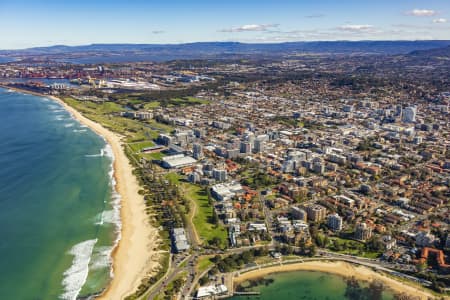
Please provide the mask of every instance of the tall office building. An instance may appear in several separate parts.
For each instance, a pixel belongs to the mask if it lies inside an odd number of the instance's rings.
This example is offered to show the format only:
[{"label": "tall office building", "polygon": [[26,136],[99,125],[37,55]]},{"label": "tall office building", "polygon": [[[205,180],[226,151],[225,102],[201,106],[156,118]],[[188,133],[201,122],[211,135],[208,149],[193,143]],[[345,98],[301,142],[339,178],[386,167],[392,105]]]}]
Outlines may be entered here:
[{"label": "tall office building", "polygon": [[251,143],[247,142],[241,142],[240,147],[240,152],[243,153],[251,153],[252,150]]},{"label": "tall office building", "polygon": [[402,121],[406,123],[412,123],[416,122],[417,107],[408,107],[404,109],[402,113]]},{"label": "tall office building", "polygon": [[226,170],[218,169],[213,169],[213,177],[216,181],[220,181],[221,182],[226,181],[227,177],[227,172]]},{"label": "tall office building", "polygon": [[265,149],[265,141],[263,140],[256,139],[254,143],[254,152],[259,153],[259,152],[263,152]]},{"label": "tall office building", "polygon": [[195,159],[199,159],[203,158],[203,148],[201,144],[195,143],[193,145],[193,156]]},{"label": "tall office building", "polygon": [[343,222],[343,218],[336,213],[328,216],[327,223],[328,227],[334,231],[338,231],[342,230]]}]

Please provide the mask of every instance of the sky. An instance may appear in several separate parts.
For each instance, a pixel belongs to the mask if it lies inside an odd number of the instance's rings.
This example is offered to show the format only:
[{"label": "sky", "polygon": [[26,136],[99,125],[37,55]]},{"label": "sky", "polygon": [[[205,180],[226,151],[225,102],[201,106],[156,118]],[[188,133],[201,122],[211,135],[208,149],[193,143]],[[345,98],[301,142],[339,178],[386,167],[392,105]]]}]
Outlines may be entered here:
[{"label": "sky", "polygon": [[341,40],[399,40],[450,39],[450,0],[275,0],[228,0],[224,1],[210,0],[172,0],[168,1],[138,0],[107,1],[101,0],[0,0],[0,49],[19,49],[38,46],[61,45],[83,45],[95,43],[147,43],[154,44],[217,41],[230,41],[266,43],[296,41]]}]

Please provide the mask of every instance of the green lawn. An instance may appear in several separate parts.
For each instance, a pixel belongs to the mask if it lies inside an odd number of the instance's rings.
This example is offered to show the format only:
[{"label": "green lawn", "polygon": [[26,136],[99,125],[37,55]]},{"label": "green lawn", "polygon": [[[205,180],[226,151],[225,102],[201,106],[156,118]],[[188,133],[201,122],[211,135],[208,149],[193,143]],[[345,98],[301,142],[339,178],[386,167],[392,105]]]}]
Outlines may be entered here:
[{"label": "green lawn", "polygon": [[181,179],[183,178],[183,176],[175,172],[170,172],[165,175],[165,178],[171,182],[173,184],[179,184]]},{"label": "green lawn", "polygon": [[[363,242],[352,240],[344,239],[337,237],[333,238],[330,238],[330,242],[336,240],[340,242],[341,244],[346,243],[347,245],[347,249],[338,251],[335,251],[335,252],[348,255],[358,256],[373,259],[378,257],[382,254],[379,252],[368,251],[365,249],[365,245]],[[333,251],[335,250],[329,249]]]},{"label": "green lawn", "polygon": [[148,160],[160,160],[166,155],[160,152],[154,152],[152,153],[140,153],[139,155],[144,158]]},{"label": "green lawn", "polygon": [[378,252],[371,252],[362,250],[354,249],[347,249],[349,250],[338,251],[338,253],[349,255],[357,256],[372,259],[374,259],[380,256],[382,254]]},{"label": "green lawn", "polygon": [[113,115],[114,112],[122,111],[123,109],[119,104],[108,102],[98,104],[87,101],[83,102],[78,101],[72,98],[64,98],[63,100],[71,106],[80,111],[83,115],[92,120],[101,124],[111,130],[127,137],[127,143],[135,142],[152,139],[156,134],[154,130],[152,130],[146,127],[139,121]]},{"label": "green lawn", "polygon": [[211,262],[210,258],[214,257],[211,255],[207,255],[209,256],[201,256],[198,260],[198,262],[196,266],[197,273],[200,274],[213,265],[213,262]]},{"label": "green lawn", "polygon": [[208,198],[205,189],[199,186],[191,184],[184,183],[183,186],[185,191],[185,195],[189,200],[194,201],[197,206],[197,209],[193,219],[193,223],[200,238],[205,245],[208,241],[216,237],[220,238],[222,248],[226,247],[227,243],[227,233],[226,229],[222,226],[218,225],[217,226],[211,223],[213,212],[213,207],[208,202]]},{"label": "green lawn", "polygon": [[151,141],[145,141],[143,142],[132,143],[128,144],[132,150],[136,153],[141,152],[142,149],[156,145]]},{"label": "green lawn", "polygon": [[170,132],[174,130],[174,127],[173,127],[169,125],[157,122],[154,120],[148,120],[147,123],[151,125],[153,127],[157,129],[161,130],[165,132]]},{"label": "green lawn", "polygon": [[160,102],[158,101],[154,101],[150,102],[144,104],[144,109],[152,109],[160,107]]},{"label": "green lawn", "polygon": [[185,97],[190,101],[188,102],[194,103],[205,104],[209,104],[210,102],[209,100],[197,98],[195,97]]}]

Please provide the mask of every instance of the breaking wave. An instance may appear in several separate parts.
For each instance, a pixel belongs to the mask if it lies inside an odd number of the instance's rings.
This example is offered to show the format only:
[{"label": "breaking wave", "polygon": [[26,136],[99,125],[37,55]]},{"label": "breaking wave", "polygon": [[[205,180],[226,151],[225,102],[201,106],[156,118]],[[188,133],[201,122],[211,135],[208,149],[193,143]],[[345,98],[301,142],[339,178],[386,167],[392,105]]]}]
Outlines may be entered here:
[{"label": "breaking wave", "polygon": [[89,265],[92,255],[94,247],[98,239],[92,239],[80,243],[73,246],[69,253],[74,256],[72,263],[69,269],[64,272],[62,284],[64,288],[64,293],[60,297],[60,299],[67,300],[76,300],[77,297],[86,281],[88,275],[89,269]]}]

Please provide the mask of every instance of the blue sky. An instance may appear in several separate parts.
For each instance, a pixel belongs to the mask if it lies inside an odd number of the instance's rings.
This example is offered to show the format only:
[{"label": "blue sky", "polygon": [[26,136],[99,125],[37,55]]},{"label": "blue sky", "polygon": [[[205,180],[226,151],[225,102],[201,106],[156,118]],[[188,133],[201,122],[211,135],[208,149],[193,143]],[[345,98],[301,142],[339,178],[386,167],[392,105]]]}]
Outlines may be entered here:
[{"label": "blue sky", "polygon": [[450,39],[450,0],[444,0],[333,0],[259,1],[249,0],[205,1],[173,0],[169,1],[135,0],[122,1],[86,0],[0,0],[0,49],[13,49],[60,44],[77,45],[96,43],[175,43],[211,41],[272,42],[324,40],[386,40],[409,39]]}]

